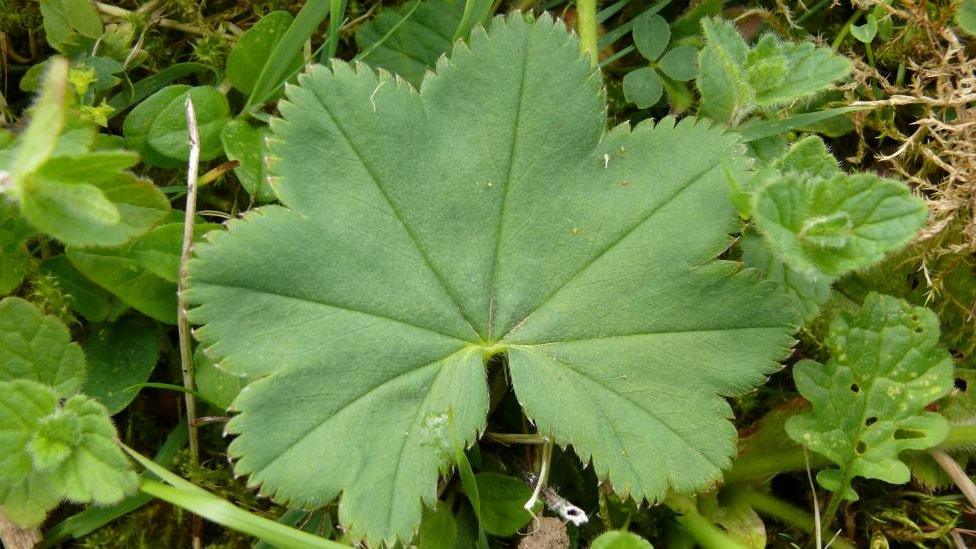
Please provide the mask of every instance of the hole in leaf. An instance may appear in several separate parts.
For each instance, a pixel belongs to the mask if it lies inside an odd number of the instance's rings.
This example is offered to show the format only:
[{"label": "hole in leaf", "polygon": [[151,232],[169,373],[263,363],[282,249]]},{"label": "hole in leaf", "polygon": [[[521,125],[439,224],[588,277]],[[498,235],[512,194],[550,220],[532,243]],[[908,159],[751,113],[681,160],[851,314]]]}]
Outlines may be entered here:
[{"label": "hole in leaf", "polygon": [[954,379],[954,386],[961,391],[965,392],[968,388],[968,383],[965,379],[959,378]]},{"label": "hole in leaf", "polygon": [[866,449],[866,444],[862,441],[858,441],[855,447],[855,449],[856,453],[860,455],[864,453]]},{"label": "hole in leaf", "polygon": [[850,390],[854,393],[857,394],[860,392],[860,388],[858,384],[856,383],[855,383],[850,386]]},{"label": "hole in leaf", "polygon": [[917,333],[921,333],[923,332],[923,328],[919,326],[920,327],[916,327],[914,331]]},{"label": "hole in leaf", "polygon": [[868,417],[865,421],[865,426],[870,426],[876,423],[878,419],[877,417]]},{"label": "hole in leaf", "polygon": [[922,438],[925,436],[922,432],[916,430],[904,429],[897,429],[894,434],[894,438],[897,440],[902,440]]}]

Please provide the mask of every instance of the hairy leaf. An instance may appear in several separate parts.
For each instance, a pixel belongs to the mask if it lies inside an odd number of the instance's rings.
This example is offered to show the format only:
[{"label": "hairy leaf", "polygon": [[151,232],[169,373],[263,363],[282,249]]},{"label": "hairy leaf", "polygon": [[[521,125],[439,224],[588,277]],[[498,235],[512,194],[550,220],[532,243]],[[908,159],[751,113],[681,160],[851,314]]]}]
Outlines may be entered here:
[{"label": "hairy leaf", "polygon": [[272,121],[271,164],[277,194],[286,207],[259,207],[198,247],[190,275],[191,317],[209,354],[230,372],[256,377],[232,404],[240,412],[227,426],[237,470],[278,500],[320,504],[342,494],[338,518],[357,536],[371,541],[409,539],[420,520],[422,503],[433,504],[439,468],[444,464],[447,417],[459,441],[470,443],[484,426],[488,404],[484,360],[505,353],[517,396],[541,432],[570,445],[620,492],[655,501],[671,490],[692,490],[711,483],[729,463],[735,437],[725,396],[750,389],[772,370],[790,342],[786,299],[729,263],[710,261],[726,247],[734,220],[721,164],[740,176],[747,166],[737,137],[703,122],[666,120],[606,131],[600,80],[581,57],[573,35],[547,15],[531,24],[518,15],[494,21],[489,34],[477,29],[417,92],[386,74],[340,63],[311,69],[280,105],[283,118]]},{"label": "hairy leaf", "polygon": [[152,183],[124,170],[136,163],[139,157],[127,151],[111,150],[90,151],[95,133],[89,125],[75,120],[66,113],[67,66],[63,59],[55,59],[47,71],[42,92],[32,112],[31,123],[18,140],[9,161],[10,194],[17,203],[21,214],[32,226],[70,245],[83,246],[118,246],[145,232],[169,213],[169,203],[164,196]]},{"label": "hairy leaf", "polygon": [[17,213],[16,207],[0,197],[0,295],[5,295],[17,288],[27,274],[32,260],[26,245],[28,239],[35,233],[30,227]]},{"label": "hairy leaf", "polygon": [[0,415],[0,446],[6,449],[0,460],[0,502],[6,516],[21,527],[27,528],[39,525],[47,512],[64,499],[81,503],[111,504],[136,490],[137,478],[115,441],[115,430],[104,407],[86,396],[76,395],[60,405],[57,393],[47,386],[26,379],[0,382],[0,408],[6,411]]},{"label": "hairy leaf", "polygon": [[834,54],[830,49],[817,47],[811,42],[784,42],[770,34],[764,35],[751,49],[732,23],[718,18],[711,18],[701,21],[707,45],[700,51],[697,83],[702,99],[702,112],[718,120],[731,121],[736,124],[757,108],[779,106],[823,91],[835,82],[848,76],[852,69],[851,60]]},{"label": "hairy leaf", "polygon": [[86,369],[85,357],[80,347],[72,342],[67,327],[56,318],[43,315],[34,305],[20,298],[8,297],[0,301],[0,381],[9,381],[17,379],[26,379],[52,386],[59,396],[68,395],[79,389],[85,377]]},{"label": "hairy leaf", "polygon": [[830,296],[831,288],[831,278],[811,276],[793,269],[775,256],[770,250],[768,245],[761,236],[754,231],[746,231],[740,240],[743,261],[746,266],[760,270],[767,280],[772,280],[784,287],[794,302],[797,324],[800,325],[815,318]]},{"label": "hairy leaf", "polygon": [[786,425],[787,433],[793,440],[830,459],[839,468],[822,470],[816,477],[822,486],[831,491],[839,491],[845,499],[856,500],[857,496],[850,484],[854,477],[874,478],[897,484],[909,482],[909,469],[899,458],[900,451],[930,448],[943,440],[949,430],[946,420],[937,413],[925,411],[926,406],[948,393],[953,384],[953,363],[946,350],[939,345],[939,329],[937,316],[927,308],[913,306],[896,298],[873,293],[868,296],[859,312],[839,317],[832,323],[827,343],[832,358],[824,365],[806,359],[794,367],[794,377],[800,394],[812,403],[812,409],[790,419]]},{"label": "hairy leaf", "polygon": [[869,266],[883,259],[885,254],[909,243],[928,218],[924,201],[911,195],[909,189],[901,182],[883,179],[873,174],[836,175],[828,179],[806,177],[800,174],[789,173],[760,188],[754,198],[752,211],[756,225],[764,235],[773,253],[792,268],[813,277],[823,276],[836,277],[855,269]]}]

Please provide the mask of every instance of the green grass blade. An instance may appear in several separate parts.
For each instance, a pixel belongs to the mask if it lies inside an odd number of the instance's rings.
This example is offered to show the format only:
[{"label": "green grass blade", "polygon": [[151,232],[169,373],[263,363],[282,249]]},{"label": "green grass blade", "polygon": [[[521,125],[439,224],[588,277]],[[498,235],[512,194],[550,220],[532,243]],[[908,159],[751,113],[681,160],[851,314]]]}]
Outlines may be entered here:
[{"label": "green grass blade", "polygon": [[601,24],[617,13],[622,9],[629,4],[631,0],[619,0],[616,2],[601,10],[597,14],[597,22]]},{"label": "green grass blade", "polygon": [[192,491],[171,486],[152,480],[142,482],[141,491],[152,496],[182,508],[225,527],[262,539],[277,547],[301,549],[314,548],[343,548],[348,546],[315,536],[246,511],[202,489]]},{"label": "green grass blade", "polygon": [[300,51],[304,42],[309,39],[330,11],[330,0],[310,0],[303,7],[282,38],[277,44],[269,56],[260,74],[253,90],[244,108],[244,112],[249,112],[252,108],[262,104],[286,81],[289,63],[296,52]]},{"label": "green grass blade", "polygon": [[748,122],[737,128],[745,142],[752,141],[780,134],[817,123],[840,115],[865,109],[865,107],[841,107],[806,113],[797,114],[784,119],[766,120],[756,120]]},{"label": "green grass blade", "polygon": [[246,511],[182,478],[124,445],[123,449],[136,461],[150,472],[163,480],[166,484],[152,480],[144,480],[140,488],[142,492],[180,507],[223,526],[254,536],[278,547],[285,548],[322,548],[331,549],[348,547],[342,544],[318,537],[291,527]]},{"label": "green grass blade", "polygon": [[337,52],[340,35],[340,30],[342,26],[347,4],[347,0],[331,0],[329,27],[327,41],[327,46],[324,51],[325,55],[323,57],[327,60],[335,57]]},{"label": "green grass blade", "polygon": [[466,0],[461,19],[453,37],[454,40],[462,39],[466,39],[474,25],[485,20],[491,11],[492,0]]}]

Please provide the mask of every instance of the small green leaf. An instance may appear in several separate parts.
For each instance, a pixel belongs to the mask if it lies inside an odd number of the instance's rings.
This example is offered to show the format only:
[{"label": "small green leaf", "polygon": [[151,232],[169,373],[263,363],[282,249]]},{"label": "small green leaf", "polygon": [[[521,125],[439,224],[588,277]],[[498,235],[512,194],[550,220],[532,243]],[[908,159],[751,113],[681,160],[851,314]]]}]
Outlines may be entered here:
[{"label": "small green leaf", "polygon": [[218,367],[198,349],[194,354],[196,388],[202,399],[222,410],[228,410],[234,400],[249,381],[245,378],[234,375]]},{"label": "small green leaf", "polygon": [[976,0],[962,0],[957,3],[955,18],[956,24],[967,33],[972,36],[976,36]]},{"label": "small green leaf", "polygon": [[765,236],[772,252],[792,268],[809,276],[837,277],[852,270],[869,266],[883,259],[885,254],[908,244],[927,219],[927,208],[922,200],[912,196],[908,188],[901,182],[883,179],[873,174],[837,175],[829,179],[811,178],[793,174],[786,174],[759,189],[753,200],[753,215],[757,226]]},{"label": "small green leaf", "polygon": [[170,100],[167,104],[151,122],[147,136],[147,142],[155,151],[170,159],[185,162],[189,159],[189,139],[185,103],[188,96],[193,99],[200,139],[200,158],[202,162],[218,157],[222,151],[220,136],[224,126],[230,119],[229,106],[226,97],[215,88],[210,86],[199,86],[191,88]]},{"label": "small green leaf", "polygon": [[707,44],[699,52],[696,83],[701,96],[701,110],[703,114],[721,122],[739,119],[750,110],[750,106],[754,100],[754,92],[748,82],[745,71],[746,59],[750,51],[748,46],[733,24],[718,18],[707,18],[702,20],[702,28]]},{"label": "small green leaf", "polygon": [[[246,94],[251,94],[259,75],[275,46],[281,39],[294,20],[293,16],[285,11],[274,11],[264,16],[241,36],[228,56],[226,66],[227,78],[234,87]],[[287,65],[287,73],[296,72],[302,65],[303,59],[300,51],[296,50],[291,60]]]},{"label": "small green leaf", "polygon": [[668,51],[658,62],[658,66],[664,74],[673,80],[680,82],[684,82],[694,79],[697,67],[698,50],[691,46],[678,46]]},{"label": "small green leaf", "polygon": [[612,530],[605,532],[593,540],[590,549],[653,549],[652,544],[638,535],[627,531]]},{"label": "small green leaf", "polygon": [[640,53],[648,60],[655,61],[661,56],[670,41],[670,29],[666,20],[658,14],[648,15],[644,14],[635,19],[632,31],[634,44]]},{"label": "small green leaf", "polygon": [[[176,324],[176,286],[182,242],[183,223],[164,223],[124,247],[102,248],[68,248],[67,256],[73,265],[89,279],[121,299],[124,303],[153,318],[169,324]],[[195,231],[196,240],[202,238],[202,234],[216,226],[206,224],[198,224]]]},{"label": "small green leaf", "polygon": [[102,403],[111,416],[123,409],[138,395],[138,389],[129,389],[134,385],[147,382],[159,358],[159,333],[155,323],[141,316],[126,316],[112,323],[96,326],[83,347],[89,363],[89,374],[83,390],[86,394]]},{"label": "small green leaf", "polygon": [[65,40],[72,34],[76,32],[88,38],[97,39],[102,35],[103,28],[101,18],[89,0],[40,0],[40,7],[46,39],[49,45],[60,51]]},{"label": "small green leaf", "polygon": [[836,81],[846,77],[853,68],[849,59],[835,54],[828,48],[818,48],[811,42],[784,42],[770,34],[764,35],[752,49],[748,46],[733,24],[714,18],[703,20],[702,26],[706,39],[706,44],[699,54],[698,76],[696,82],[702,95],[702,112],[718,120],[730,120],[735,125],[758,107],[772,107],[788,103],[823,91]]},{"label": "small green leaf", "polygon": [[66,297],[71,308],[90,322],[100,322],[105,321],[122,312],[124,306],[110,293],[90,281],[72,265],[66,256],[60,255],[44,261],[41,265],[41,272],[55,278]]},{"label": "small green leaf", "polygon": [[183,96],[191,87],[187,85],[178,84],[164,87],[151,95],[132,109],[125,119],[122,130],[126,146],[139,152],[143,161],[149,165],[166,168],[173,168],[182,166],[182,162],[167,157],[150,146],[148,142],[149,132],[152,124],[172,101]]},{"label": "small green leaf", "polygon": [[52,158],[40,166],[38,170],[15,183],[22,213],[31,224],[67,244],[81,246],[115,246],[120,245],[145,232],[167,215],[170,208],[165,196],[149,181],[121,169],[138,160],[134,154],[123,151],[101,151],[74,156],[60,156]]},{"label": "small green leaf", "polygon": [[822,139],[817,136],[808,136],[794,143],[785,155],[774,163],[775,168],[783,172],[796,174],[808,178],[817,177],[826,179],[834,177],[842,173],[834,156],[830,153]]},{"label": "small green leaf", "polygon": [[648,108],[658,103],[662,97],[663,91],[662,81],[656,70],[650,67],[643,67],[631,71],[624,76],[623,83],[623,89],[626,100],[636,105],[640,108]]},{"label": "small green leaf", "polygon": [[458,524],[451,510],[451,506],[442,501],[438,501],[434,509],[424,508],[419,531],[418,544],[418,549],[455,549],[458,537]]},{"label": "small green leaf", "polygon": [[[813,42],[783,42],[768,35],[755,47],[758,54],[747,59],[747,68],[757,105],[767,107],[782,105],[824,91],[837,81],[846,78],[852,70],[852,63],[848,58],[835,54],[827,47],[817,47]],[[780,79],[779,68],[782,61],[783,72]]]},{"label": "small green leaf", "polygon": [[30,111],[30,124],[15,142],[10,161],[4,168],[10,171],[10,177],[14,182],[37,169],[41,165],[54,153],[58,144],[58,137],[65,127],[66,119],[65,111],[68,98],[66,91],[69,63],[65,58],[55,57],[46,62],[41,92]]},{"label": "small green leaf", "polygon": [[86,371],[85,357],[80,347],[72,342],[67,327],[56,318],[44,315],[31,303],[17,297],[8,297],[0,301],[0,381],[23,379],[35,381],[53,387],[60,396],[69,395],[79,389],[85,377]]},{"label": "small green leaf", "polygon": [[805,359],[794,367],[794,377],[800,394],[812,403],[812,409],[790,419],[786,425],[787,433],[793,440],[826,457],[840,468],[822,470],[816,477],[825,489],[840,493],[844,499],[857,500],[857,495],[851,487],[851,480],[856,477],[872,478],[895,484],[904,484],[910,479],[909,468],[898,458],[901,451],[927,449],[941,442],[949,431],[946,419],[936,413],[925,411],[926,406],[948,393],[953,384],[953,363],[946,350],[939,345],[938,317],[929,309],[913,306],[896,298],[873,293],[868,295],[861,310],[854,314],[845,314],[833,321],[826,343],[832,356],[825,366]]},{"label": "small green leaf", "polygon": [[[418,88],[427,71],[433,69],[438,59],[446,53],[450,52],[453,44],[452,36],[459,24],[464,3],[456,0],[419,0],[419,5],[410,2],[399,8],[382,9],[377,16],[357,29],[355,40],[360,51],[369,52],[361,59],[374,67],[388,70],[402,77]],[[416,7],[408,21],[402,19]]]},{"label": "small green leaf", "polygon": [[27,242],[35,231],[18,215],[16,207],[0,196],[0,296],[8,294],[19,286],[29,270],[33,258],[26,247]]},{"label": "small green leaf", "polygon": [[519,479],[505,475],[494,473],[481,473],[475,476],[481,501],[482,525],[486,533],[496,536],[507,537],[513,535],[532,520],[532,515],[524,507],[525,503],[531,498],[532,491],[527,484]]},{"label": "small green leaf", "polygon": [[55,392],[45,385],[22,379],[0,383],[0,407],[13,412],[0,415],[0,442],[7,450],[0,460],[0,504],[8,518],[23,528],[34,527],[42,521],[46,513],[64,499],[79,503],[111,504],[136,490],[137,478],[116,442],[116,432],[104,407],[86,396],[76,394],[61,405]]},{"label": "small green leaf", "polygon": [[778,285],[784,288],[793,301],[796,312],[797,325],[801,325],[817,316],[821,307],[829,299],[831,290],[831,279],[826,277],[815,277],[795,270],[786,265],[772,253],[764,239],[753,231],[746,231],[740,241],[744,264],[748,267],[761,270],[764,279],[773,281]]},{"label": "small green leaf", "polygon": [[863,25],[852,25],[850,28],[850,34],[859,41],[866,44],[870,44],[874,39],[878,32],[878,22],[876,17],[872,14],[867,14],[866,21]]},{"label": "small green leaf", "polygon": [[256,127],[245,120],[235,119],[226,125],[221,134],[221,140],[226,154],[229,160],[238,161],[239,165],[234,170],[245,190],[260,203],[276,201],[276,197],[265,173],[265,150],[268,131],[267,126]]}]

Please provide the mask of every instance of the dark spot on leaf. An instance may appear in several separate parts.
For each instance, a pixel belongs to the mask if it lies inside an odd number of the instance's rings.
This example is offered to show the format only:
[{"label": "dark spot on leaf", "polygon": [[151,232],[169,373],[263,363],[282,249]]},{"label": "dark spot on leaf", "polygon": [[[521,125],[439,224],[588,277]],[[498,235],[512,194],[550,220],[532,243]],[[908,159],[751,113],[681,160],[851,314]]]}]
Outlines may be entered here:
[{"label": "dark spot on leaf", "polygon": [[866,450],[866,444],[862,441],[858,441],[856,445],[855,450],[858,455],[863,454]]},{"label": "dark spot on leaf", "polygon": [[894,438],[897,440],[901,440],[921,438],[925,436],[922,432],[916,430],[904,429],[897,429],[894,434]]},{"label": "dark spot on leaf", "polygon": [[860,392],[860,388],[858,384],[855,383],[850,386],[851,391],[857,394]]},{"label": "dark spot on leaf", "polygon": [[868,417],[865,422],[865,426],[870,426],[877,422],[878,418],[871,416],[873,417]]},{"label": "dark spot on leaf", "polygon": [[961,391],[965,392],[968,388],[968,383],[965,379],[959,378],[954,379],[954,386]]}]

